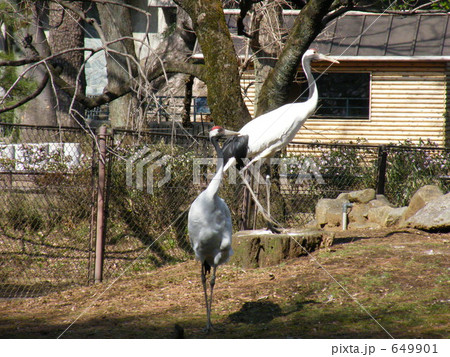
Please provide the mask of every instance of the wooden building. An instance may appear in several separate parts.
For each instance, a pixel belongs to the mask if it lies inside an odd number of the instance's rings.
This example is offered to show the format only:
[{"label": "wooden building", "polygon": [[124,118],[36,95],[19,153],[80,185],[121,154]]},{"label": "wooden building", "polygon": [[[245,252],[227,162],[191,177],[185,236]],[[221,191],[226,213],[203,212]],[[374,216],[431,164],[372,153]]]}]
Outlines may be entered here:
[{"label": "wooden building", "polygon": [[[385,144],[409,141],[416,143],[429,140],[441,146],[450,147],[450,119],[449,112],[450,36],[450,14],[385,15],[350,12],[329,24],[311,46],[338,59],[341,64],[318,64],[316,76],[320,98],[318,111],[304,124],[294,140],[304,142],[355,142],[360,141],[371,144]],[[254,90],[250,84],[254,78],[251,73],[246,73],[242,79],[250,111],[253,113],[253,102]],[[303,101],[306,95],[299,79],[297,89],[292,90],[291,101]],[[286,24],[292,23],[295,14],[291,13],[284,16]],[[241,41],[235,43],[240,46],[239,52],[244,51]]]}]

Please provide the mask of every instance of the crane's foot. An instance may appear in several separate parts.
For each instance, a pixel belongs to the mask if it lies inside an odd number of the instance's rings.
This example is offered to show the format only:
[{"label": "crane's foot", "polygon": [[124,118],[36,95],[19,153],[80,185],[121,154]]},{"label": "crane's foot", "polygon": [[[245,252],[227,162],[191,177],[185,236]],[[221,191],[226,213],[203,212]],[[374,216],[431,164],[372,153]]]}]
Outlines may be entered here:
[{"label": "crane's foot", "polygon": [[207,323],[206,327],[202,329],[202,333],[203,332],[207,334],[213,332],[219,332],[223,331],[223,329],[222,327],[218,327],[214,325],[211,323]]},{"label": "crane's foot", "polygon": [[184,328],[179,325],[180,324],[175,324],[174,327],[174,338],[179,339],[183,339],[184,337]]},{"label": "crane's foot", "polygon": [[207,334],[215,330],[215,328],[210,322],[208,323],[207,323],[206,327],[202,329],[202,333],[203,332]]},{"label": "crane's foot", "polygon": [[272,233],[277,234],[281,234],[282,230],[278,227],[276,227],[273,223],[268,221],[267,223],[268,225],[268,231],[269,229]]},{"label": "crane's foot", "polygon": [[208,334],[213,330],[212,326],[207,326],[203,328],[202,331],[203,333]]}]

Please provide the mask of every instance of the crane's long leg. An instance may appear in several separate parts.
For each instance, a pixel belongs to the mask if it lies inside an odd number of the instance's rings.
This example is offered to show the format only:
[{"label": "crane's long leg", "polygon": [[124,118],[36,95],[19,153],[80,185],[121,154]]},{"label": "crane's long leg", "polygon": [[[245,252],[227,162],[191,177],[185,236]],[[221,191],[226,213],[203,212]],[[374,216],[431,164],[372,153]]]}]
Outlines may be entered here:
[{"label": "crane's long leg", "polygon": [[270,216],[263,207],[256,196],[250,185],[246,179],[243,173],[244,169],[242,169],[239,173],[241,177],[242,180],[248,189],[255,203],[265,219],[270,223],[276,225],[276,224]]},{"label": "crane's long leg", "polygon": [[263,207],[257,198],[256,194],[255,194],[250,185],[246,179],[244,173],[251,163],[263,159],[264,157],[259,156],[249,162],[246,166],[239,171],[240,176],[244,183],[247,187],[255,203],[263,216],[266,220],[268,225],[268,229],[274,233],[281,233],[281,231],[275,227],[278,225],[272,218],[270,214]]},{"label": "crane's long leg", "polygon": [[270,199],[270,175],[267,175],[266,178],[266,182],[265,180],[266,185],[266,189],[267,205],[267,212],[270,217],[271,210]]},{"label": "crane's long leg", "polygon": [[209,316],[208,320],[209,328],[212,329],[213,327],[210,318],[212,307],[213,293],[214,285],[215,287],[216,271],[217,267],[213,267],[213,271],[210,280],[210,292],[209,311]]},{"label": "crane's long leg", "polygon": [[206,309],[207,317],[207,323],[205,328],[205,332],[209,332],[211,328],[210,315],[210,306],[208,301],[208,297],[206,283],[206,274],[204,264],[201,264],[201,277],[204,293]]}]

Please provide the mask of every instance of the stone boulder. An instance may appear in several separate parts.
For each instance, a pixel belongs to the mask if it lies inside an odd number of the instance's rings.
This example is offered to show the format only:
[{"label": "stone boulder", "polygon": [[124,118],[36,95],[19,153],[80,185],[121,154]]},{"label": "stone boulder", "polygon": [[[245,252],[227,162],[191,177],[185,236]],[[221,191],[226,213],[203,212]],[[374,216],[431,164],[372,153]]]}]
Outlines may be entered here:
[{"label": "stone boulder", "polygon": [[432,201],[442,196],[443,194],[442,190],[438,186],[432,185],[426,185],[417,190],[412,197],[409,204],[404,216],[404,219],[407,220],[427,204]]},{"label": "stone boulder", "polygon": [[344,198],[330,199],[325,198],[319,200],[316,206],[315,216],[318,226],[322,228],[327,225],[332,227],[333,226],[340,226],[342,221],[342,217],[343,207],[344,203],[349,203],[349,200]]},{"label": "stone boulder", "polygon": [[378,224],[380,226],[384,226],[384,222],[386,221],[387,217],[392,209],[393,208],[385,205],[380,205],[382,206],[371,207],[368,212],[368,219],[370,222]]},{"label": "stone boulder", "polygon": [[385,205],[369,208],[368,219],[370,222],[375,223],[382,227],[389,227],[396,226],[402,219],[407,208],[408,207],[403,207],[395,208],[390,206]]},{"label": "stone boulder", "polygon": [[404,221],[404,215],[407,209],[407,207],[399,207],[397,208],[392,208],[386,216],[384,221],[383,224],[384,227],[389,227],[398,226],[403,219]]},{"label": "stone boulder", "polygon": [[426,230],[447,230],[450,213],[446,197],[438,186],[430,185],[426,185],[416,191],[407,207],[402,207],[396,208],[390,203],[384,195],[376,195],[373,189],[362,190],[343,193],[340,194],[337,199],[323,199],[319,200],[316,206],[316,214],[315,218],[318,228],[333,228],[342,226],[344,204],[352,203],[347,212],[348,224],[348,229],[367,229],[398,226],[396,227],[413,227]]},{"label": "stone boulder", "polygon": [[355,191],[342,193],[336,198],[341,199],[345,199],[353,203],[367,203],[372,200],[376,199],[376,193],[374,189],[363,189],[365,190],[361,190]]},{"label": "stone boulder", "polygon": [[420,209],[412,216],[405,223],[410,227],[424,230],[429,231],[443,231],[445,232],[450,231],[450,193],[445,194],[433,200]]},{"label": "stone boulder", "polygon": [[377,194],[376,197],[377,198],[369,203],[373,204],[376,203],[380,205],[384,205],[392,207],[394,207],[394,205],[390,203],[388,199],[383,195],[381,194]]},{"label": "stone boulder", "polygon": [[348,219],[350,223],[350,224],[354,223],[358,225],[358,226],[366,224],[368,220],[369,206],[366,204],[354,204],[351,208],[350,212],[348,214]]}]

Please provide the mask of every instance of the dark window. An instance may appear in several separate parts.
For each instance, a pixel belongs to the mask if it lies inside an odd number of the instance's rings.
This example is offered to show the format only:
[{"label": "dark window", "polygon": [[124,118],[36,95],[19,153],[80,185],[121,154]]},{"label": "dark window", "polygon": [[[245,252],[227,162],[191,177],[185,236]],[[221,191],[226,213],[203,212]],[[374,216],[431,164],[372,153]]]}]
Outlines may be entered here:
[{"label": "dark window", "polygon": [[[314,74],[316,79],[319,93],[319,100],[318,107],[312,118],[361,119],[369,119],[370,87],[370,73],[326,73],[324,74]],[[307,99],[308,94],[306,80],[300,80],[301,96],[299,101],[303,101]]]}]

